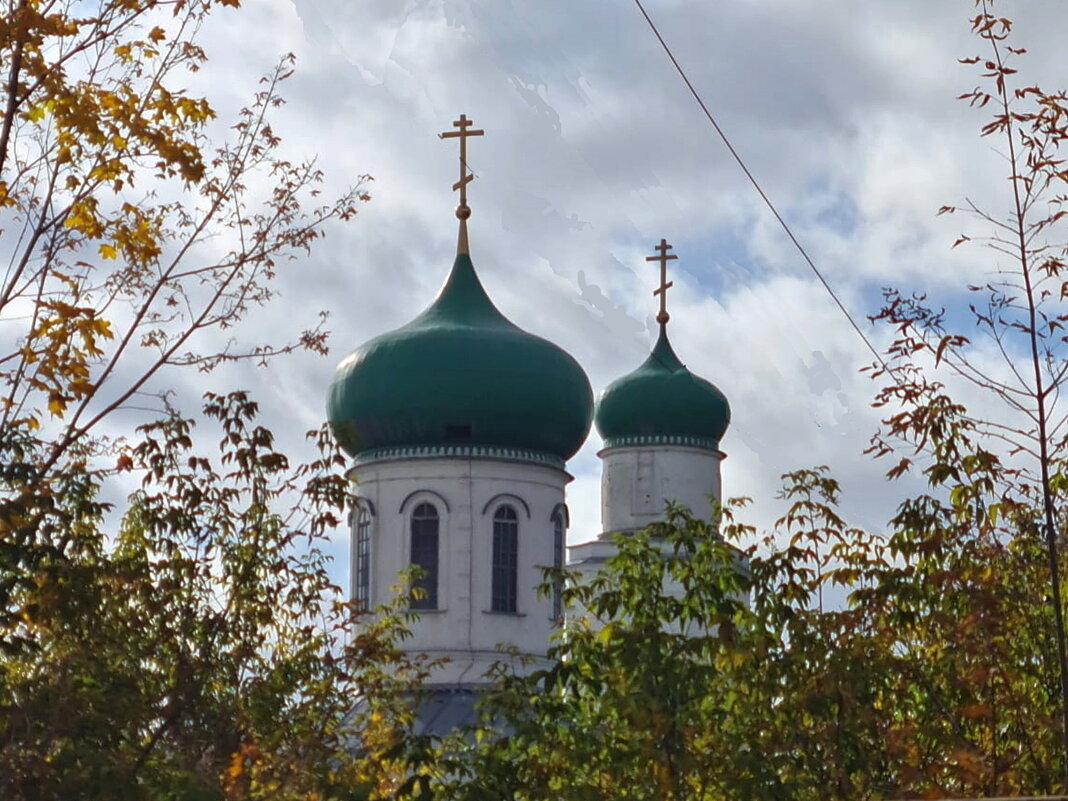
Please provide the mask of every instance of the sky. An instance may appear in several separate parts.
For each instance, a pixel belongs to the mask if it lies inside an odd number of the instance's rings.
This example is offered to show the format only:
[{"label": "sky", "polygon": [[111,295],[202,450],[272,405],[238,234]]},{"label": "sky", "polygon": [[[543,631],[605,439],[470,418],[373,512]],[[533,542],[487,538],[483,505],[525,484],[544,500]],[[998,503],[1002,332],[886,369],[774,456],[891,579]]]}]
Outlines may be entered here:
[{"label": "sky", "polygon": [[[860,372],[873,356],[777,224],[698,108],[633,2],[622,0],[251,0],[239,11],[221,11],[200,35],[211,61],[199,78],[225,122],[283,53],[294,52],[298,64],[274,127],[294,157],[317,156],[329,191],[339,192],[360,174],[373,174],[372,199],[352,222],[331,227],[309,256],[285,266],[275,303],[250,319],[251,334],[297,331],[323,308],[330,312],[331,354],[291,356],[259,371],[243,365],[196,381],[243,383],[255,392],[275,430],[294,432],[319,426],[333,369],[354,346],[409,321],[433,299],[455,253],[457,145],[437,138],[463,112],[487,133],[469,145],[472,258],[495,305],[518,325],[567,349],[585,369],[596,393],[643,361],[655,338],[657,266],[644,261],[662,236],[673,245],[670,331],[675,350],[691,370],[718,385],[732,403],[733,422],[722,442],[724,494],[755,498],[747,519],[766,529],[784,510],[776,495],[783,472],[827,464],[842,483],[844,516],[855,525],[881,531],[902,497],[920,487],[919,481],[886,482],[888,464],[863,453],[881,418],[870,402],[879,385]],[[986,52],[969,30],[972,0],[646,0],[646,8],[736,149],[865,333],[882,349],[894,333],[869,323],[887,285],[960,304],[965,283],[983,283],[999,265],[988,250],[950,247],[973,223],[963,216],[937,216],[938,207],[969,199],[1000,214],[1009,202],[1000,143],[977,136],[989,114],[954,98],[979,83],[977,73],[957,59]],[[1062,0],[999,2],[996,10],[1016,19],[1016,42],[1031,51],[1020,63],[1022,81],[1057,87],[1068,7]],[[571,543],[599,534],[599,439],[595,431],[570,465]],[[344,571],[347,532],[337,532],[338,569]]]}]

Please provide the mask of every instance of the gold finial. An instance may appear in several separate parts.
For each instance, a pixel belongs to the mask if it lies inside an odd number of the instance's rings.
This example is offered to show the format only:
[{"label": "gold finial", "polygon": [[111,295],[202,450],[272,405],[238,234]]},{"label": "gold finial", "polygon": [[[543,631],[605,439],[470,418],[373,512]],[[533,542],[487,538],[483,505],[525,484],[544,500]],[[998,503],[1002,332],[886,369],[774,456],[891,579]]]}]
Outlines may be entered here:
[{"label": "gold finial", "polygon": [[452,123],[459,130],[451,130],[439,134],[439,138],[460,138],[460,180],[453,185],[453,190],[460,190],[460,200],[455,212],[458,219],[464,221],[470,217],[471,213],[470,207],[467,205],[466,186],[474,177],[468,170],[466,155],[466,141],[469,136],[484,136],[484,131],[480,129],[471,130],[469,129],[473,122],[467,118],[465,114],[461,114],[459,119]]},{"label": "gold finial", "polygon": [[673,282],[667,282],[667,261],[678,259],[677,255],[667,253],[673,247],[662,238],[659,243],[654,249],[658,251],[659,255],[646,257],[646,261],[660,261],[660,287],[653,292],[654,296],[660,295],[660,309],[656,319],[663,328],[670,318],[666,308],[666,299],[667,289],[673,286]]}]

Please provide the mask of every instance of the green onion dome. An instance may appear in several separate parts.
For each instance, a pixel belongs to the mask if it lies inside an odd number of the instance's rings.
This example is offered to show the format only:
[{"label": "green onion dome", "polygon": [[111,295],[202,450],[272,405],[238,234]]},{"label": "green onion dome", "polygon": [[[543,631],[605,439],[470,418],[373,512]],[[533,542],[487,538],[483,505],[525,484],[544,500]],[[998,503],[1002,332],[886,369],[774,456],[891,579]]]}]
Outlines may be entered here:
[{"label": "green onion dome", "polygon": [[497,310],[481,285],[465,246],[458,254],[449,277],[433,303],[410,324],[375,338],[355,350],[339,364],[329,393],[328,417],[338,442],[346,452],[361,459],[409,455],[496,455],[561,463],[575,453],[587,437],[591,425],[593,400],[590,384],[580,365],[560,348],[517,327]]},{"label": "green onion dome", "polygon": [[612,383],[601,395],[596,409],[596,426],[607,447],[659,444],[686,445],[718,450],[720,441],[730,422],[730,409],[726,397],[715,385],[691,373],[676,356],[669,342],[665,326],[661,325],[659,338],[650,356],[636,370]]}]

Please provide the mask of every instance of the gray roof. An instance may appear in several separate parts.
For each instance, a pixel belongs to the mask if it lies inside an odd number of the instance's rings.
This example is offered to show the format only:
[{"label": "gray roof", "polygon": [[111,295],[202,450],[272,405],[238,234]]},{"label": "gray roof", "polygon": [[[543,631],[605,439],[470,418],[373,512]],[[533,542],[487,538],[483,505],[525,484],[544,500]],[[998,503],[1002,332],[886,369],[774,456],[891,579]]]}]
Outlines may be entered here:
[{"label": "gray roof", "polygon": [[420,735],[444,736],[466,726],[474,726],[478,721],[479,716],[476,708],[480,691],[475,685],[452,685],[439,687],[431,686],[423,689],[417,706],[414,733]]}]

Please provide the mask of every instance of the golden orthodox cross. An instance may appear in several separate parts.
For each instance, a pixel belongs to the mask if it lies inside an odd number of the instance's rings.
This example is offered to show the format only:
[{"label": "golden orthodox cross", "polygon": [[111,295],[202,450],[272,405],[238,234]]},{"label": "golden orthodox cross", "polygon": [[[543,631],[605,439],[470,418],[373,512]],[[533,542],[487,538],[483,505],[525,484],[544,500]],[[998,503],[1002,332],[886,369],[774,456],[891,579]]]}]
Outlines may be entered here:
[{"label": "golden orthodox cross", "polygon": [[654,296],[660,295],[660,309],[656,319],[661,326],[665,326],[669,319],[669,315],[666,309],[666,299],[667,289],[673,286],[673,282],[667,282],[667,261],[678,259],[677,255],[667,253],[673,247],[662,238],[659,244],[654,249],[658,251],[659,255],[646,257],[646,261],[660,261],[660,287],[653,292]]},{"label": "golden orthodox cross", "polygon": [[461,114],[459,119],[452,123],[459,130],[451,130],[439,134],[439,138],[460,138],[460,180],[453,185],[453,190],[460,190],[460,201],[456,211],[457,217],[464,221],[470,216],[470,209],[467,204],[466,191],[466,186],[474,177],[468,170],[466,158],[466,141],[469,136],[484,136],[484,131],[480,129],[471,130],[469,129],[473,122],[467,118],[465,114]]}]

